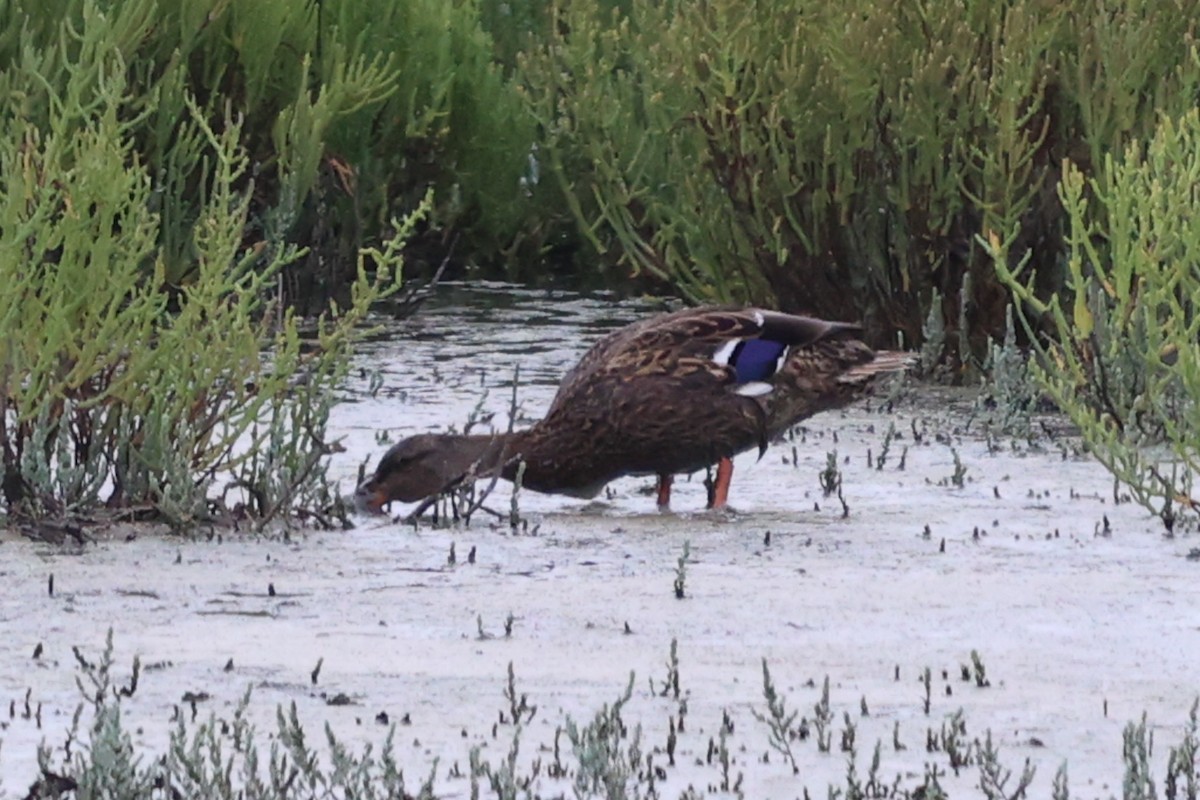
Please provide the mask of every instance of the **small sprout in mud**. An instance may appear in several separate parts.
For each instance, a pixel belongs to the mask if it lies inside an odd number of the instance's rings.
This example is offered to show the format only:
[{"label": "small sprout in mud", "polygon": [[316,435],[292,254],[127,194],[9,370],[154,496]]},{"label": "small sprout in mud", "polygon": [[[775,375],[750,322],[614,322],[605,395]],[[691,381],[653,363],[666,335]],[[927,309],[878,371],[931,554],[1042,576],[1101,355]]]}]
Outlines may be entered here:
[{"label": "small sprout in mud", "polygon": [[276,590],[273,583],[269,583],[268,586],[268,593],[267,591],[269,597],[276,597]]},{"label": "small sprout in mud", "polygon": [[877,739],[868,773],[868,780],[859,797],[870,798],[880,798],[889,796],[896,797],[896,792],[889,793],[885,786],[879,781],[879,771],[881,764],[881,742]]},{"label": "small sprout in mud", "polygon": [[677,562],[677,567],[674,582],[674,594],[677,599],[684,599],[685,595],[686,573],[687,561],[690,555],[690,540],[685,540],[683,546],[682,553]]},{"label": "small sprout in mud", "polygon": [[476,564],[476,547],[472,546],[469,551],[468,556],[468,564]]},{"label": "small sprout in mud", "polygon": [[129,684],[123,687],[119,687],[117,691],[118,696],[125,697],[132,697],[137,689],[141,668],[140,657],[136,654],[133,660],[132,671]]},{"label": "small sprout in mud", "polygon": [[181,550],[178,550],[176,556],[174,563],[178,565],[182,563],[182,554]]},{"label": "small sprout in mud", "polygon": [[837,452],[836,449],[827,453],[826,460],[826,466],[819,474],[819,483],[825,497],[829,497],[840,491],[842,484],[842,476],[837,463]]},{"label": "small sprout in mud", "polygon": [[323,657],[320,657],[316,665],[311,673],[311,682],[314,686],[318,684],[319,677],[323,664]]},{"label": "small sprout in mud", "polygon": [[[880,453],[875,462],[875,470],[882,471],[889,455],[891,445],[896,436],[895,422],[891,422],[884,436],[881,446]],[[868,451],[868,462],[870,459],[870,451]]]},{"label": "small sprout in mud", "polygon": [[982,688],[990,687],[990,682],[986,676],[986,670],[981,657],[977,650],[971,650],[971,657],[975,682],[977,687]]},{"label": "small sprout in mud", "polygon": [[833,732],[832,727],[834,716],[830,705],[829,684],[829,676],[825,675],[823,683],[821,697],[814,707],[814,727],[816,731],[818,751],[824,753],[830,752]]},{"label": "small sprout in mud", "polygon": [[928,716],[930,712],[931,702],[932,673],[930,667],[925,667],[921,675],[921,683],[924,689],[923,701],[922,705],[924,714]]},{"label": "small sprout in mud", "polygon": [[763,543],[764,547],[769,547],[771,543],[771,534],[770,530],[766,530],[764,536]]},{"label": "small sprout in mud", "polygon": [[234,661],[231,656],[227,661],[222,671],[228,672],[232,672],[234,669]]},{"label": "small sprout in mud", "polygon": [[867,454],[867,466],[869,470],[874,467],[873,457],[872,454],[872,450],[868,447]]},{"label": "small sprout in mud", "polygon": [[369,396],[373,398],[377,396],[379,392],[383,387],[385,382],[383,373],[381,369],[376,368],[369,371],[363,370],[362,372],[367,379],[367,385],[366,389]]},{"label": "small sprout in mud", "polygon": [[[718,733],[718,741],[716,752],[721,768],[721,780],[719,788],[722,792],[734,792],[740,797],[740,786],[743,780],[743,774],[739,772],[736,781],[731,784],[730,775],[730,768],[732,760],[728,745],[728,737],[732,734],[733,728],[731,723],[727,725],[723,724]],[[725,711],[726,720],[729,716]]]},{"label": "small sprout in mud", "polygon": [[[525,724],[532,721],[538,706],[532,706],[528,704],[527,694],[522,693],[518,696],[515,684],[515,674],[512,660],[510,661],[507,670],[507,684],[503,695],[509,702],[512,725],[521,725],[523,716]],[[501,722],[504,718],[503,711],[501,713]]]},{"label": "small sprout in mud", "polygon": [[680,697],[680,683],[678,649],[678,643],[676,638],[672,638],[670,646],[669,657],[667,664],[668,671],[667,678],[663,682],[661,691],[657,692],[658,696],[665,697],[669,694],[677,701]]},{"label": "small sprout in mud", "polygon": [[963,663],[960,667],[960,679],[964,682],[968,682],[971,678],[971,674],[970,667]]},{"label": "small sprout in mud", "polygon": [[1111,537],[1112,531],[1110,521],[1106,514],[1102,516],[1102,523],[1096,523],[1094,532],[1094,536],[1099,537]]},{"label": "small sprout in mud", "polygon": [[455,565],[457,560],[456,555],[456,550],[455,543],[452,541],[450,544],[449,553],[447,559],[447,564],[451,566]]},{"label": "small sprout in mud", "polygon": [[930,524],[926,523],[923,530],[922,537],[923,539],[927,540],[931,539],[931,529]]},{"label": "small sprout in mud", "polygon": [[855,749],[854,747],[856,735],[856,729],[852,719],[848,712],[844,712],[844,721],[845,727],[842,732],[840,744],[841,752],[853,753]]},{"label": "small sprout in mud", "polygon": [[842,507],[842,518],[847,518],[849,514],[849,507],[844,498],[841,485],[839,484],[837,495],[838,500]]},{"label": "small sprout in mud", "polygon": [[54,577],[53,573],[50,573],[48,579],[48,595],[53,598],[54,595]]},{"label": "small sprout in mud", "polygon": [[963,488],[966,474],[968,470],[962,462],[958,452],[956,448],[950,446],[950,449],[954,464],[954,469],[949,479],[950,484],[958,488]]},{"label": "small sprout in mud", "polygon": [[896,682],[900,682],[900,667],[897,663],[894,668],[894,679]]},{"label": "small sprout in mud", "polygon": [[477,640],[488,640],[493,638],[491,634],[487,633],[484,629],[482,622],[482,618],[481,614],[477,614]]},{"label": "small sprout in mud", "polygon": [[86,660],[78,646],[72,646],[72,651],[77,663],[83,671],[88,672],[92,671],[95,668],[93,664]]},{"label": "small sprout in mud", "polygon": [[510,528],[514,533],[521,526],[523,521],[520,514],[519,505],[519,496],[521,491],[526,465],[524,459],[518,464],[516,473],[513,480],[513,486],[510,501],[510,505],[509,520]]},{"label": "small sprout in mud", "polygon": [[787,759],[791,766],[794,774],[798,774],[799,770],[796,760],[790,746],[791,730],[797,715],[795,711],[788,712],[785,698],[779,695],[772,681],[767,661],[764,657],[762,661],[763,677],[763,695],[767,705],[767,713],[764,714],[752,709],[754,717],[768,726],[770,747]]},{"label": "small sprout in mud", "polygon": [[668,716],[668,736],[666,750],[668,757],[668,762],[670,766],[675,766],[675,759],[674,757],[677,740],[675,722],[673,717]]},{"label": "small sprout in mud", "polygon": [[623,633],[625,635],[632,635],[633,633],[631,627],[627,621],[624,622]]},{"label": "small sprout in mud", "polygon": [[904,471],[906,467],[906,460],[909,447],[906,445],[903,449],[899,460],[897,466],[897,471]]},{"label": "small sprout in mud", "polygon": [[[1070,795],[1068,785],[1067,763],[1064,761],[1056,772],[1052,786],[1052,800],[1069,800]],[[1168,797],[1173,796],[1168,793]]]},{"label": "small sprout in mud", "polygon": [[906,745],[901,742],[899,737],[900,729],[899,719],[894,722],[893,733],[893,737],[892,742],[894,751],[899,752],[907,749]]},{"label": "small sprout in mud", "polygon": [[36,660],[40,659],[43,652],[43,645],[40,641],[35,647],[32,656],[33,659]]},{"label": "small sprout in mud", "polygon": [[944,537],[940,540],[939,553],[945,553],[946,549],[946,541]]},{"label": "small sprout in mud", "polygon": [[964,742],[966,735],[966,728],[964,718],[964,711],[960,708],[943,721],[939,741],[940,749],[947,754],[951,767],[957,776],[960,769],[970,764],[972,744],[968,743],[964,746]]},{"label": "small sprout in mud", "polygon": [[870,716],[868,705],[864,694],[860,699],[860,710],[861,716],[866,717]]}]

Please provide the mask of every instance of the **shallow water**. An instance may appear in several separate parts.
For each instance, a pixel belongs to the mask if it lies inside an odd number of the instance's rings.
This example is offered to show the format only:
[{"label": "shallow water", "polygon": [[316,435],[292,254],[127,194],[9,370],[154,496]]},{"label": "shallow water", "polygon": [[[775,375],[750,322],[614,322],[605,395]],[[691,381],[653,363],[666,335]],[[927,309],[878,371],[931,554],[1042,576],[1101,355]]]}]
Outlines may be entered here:
[{"label": "shallow water", "polygon": [[[655,513],[648,479],[619,480],[603,503],[524,494],[520,505],[536,536],[481,524],[451,532],[363,518],[356,531],[304,535],[289,542],[231,536],[210,543],[114,529],[76,553],[0,533],[0,797],[22,797],[34,774],[34,747],[42,739],[59,751],[78,700],[72,645],[95,657],[112,626],[118,677],[125,679],[134,654],[152,665],[123,709],[137,744],[160,753],[173,711],[186,691],[208,693],[198,711],[226,716],[249,685],[255,690],[250,715],[271,731],[276,704],[294,702],[315,740],[323,723],[354,744],[383,741],[376,713],[410,719],[397,736],[397,755],[416,785],[437,756],[440,796],[468,797],[467,779],[449,776],[476,745],[493,764],[507,754],[513,728],[499,724],[508,663],[538,712],[522,733],[522,764],[544,757],[566,715],[585,721],[637,676],[625,721],[643,726],[643,749],[663,748],[678,702],[658,695],[675,639],[688,722],[660,791],[675,798],[690,784],[712,797],[721,772],[705,756],[726,712],[736,727],[729,744],[747,798],[824,796],[830,783],[844,786],[848,754],[838,747],[853,723],[860,779],[879,740],[882,782],[913,789],[931,762],[954,798],[981,796],[977,767],[949,770],[945,753],[925,751],[926,733],[963,708],[969,740],[992,731],[1004,764],[1018,773],[1026,757],[1039,769],[1032,797],[1047,796],[1055,769],[1068,760],[1072,797],[1121,796],[1121,728],[1146,711],[1155,730],[1157,779],[1200,685],[1200,631],[1195,620],[1195,536],[1164,539],[1158,523],[1132,504],[1114,505],[1112,480],[1098,465],[1053,442],[1039,449],[1001,439],[998,449],[965,428],[971,397],[960,392],[906,392],[889,414],[874,401],[812,419],[794,441],[738,458],[729,513],[706,513],[699,479],[677,484],[674,514]],[[521,425],[545,411],[561,373],[603,332],[653,310],[646,304],[494,286],[450,288],[418,315],[365,344],[332,426],[348,448],[332,465],[349,492],[359,464],[385,449],[376,439],[461,424],[481,398],[497,429],[506,427],[512,371],[521,365]],[[761,713],[763,657],[790,706],[809,718],[828,675],[835,729],[832,753],[819,753],[813,738],[795,742],[798,776],[770,751]],[[817,475],[836,448],[850,516],[820,491]],[[987,689],[958,677],[974,649],[987,667]],[[683,601],[672,594],[684,541],[690,548]],[[898,430],[882,469],[876,468],[890,422]],[[383,385],[372,397],[365,372],[381,370]],[[955,451],[967,473],[962,487],[953,486]],[[932,670],[928,715],[919,675]],[[27,691],[42,723],[22,712]],[[353,699],[348,707],[325,704],[337,692]],[[891,747],[897,725],[904,751]],[[323,658],[318,685],[309,675]],[[495,506],[507,509],[506,487]]]}]

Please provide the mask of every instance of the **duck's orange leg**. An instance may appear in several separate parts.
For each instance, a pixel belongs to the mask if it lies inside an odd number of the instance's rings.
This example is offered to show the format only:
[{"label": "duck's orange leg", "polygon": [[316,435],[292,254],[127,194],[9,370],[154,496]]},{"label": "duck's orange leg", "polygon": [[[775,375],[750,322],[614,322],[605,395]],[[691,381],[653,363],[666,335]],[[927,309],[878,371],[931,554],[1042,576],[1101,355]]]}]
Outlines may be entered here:
[{"label": "duck's orange leg", "polygon": [[658,474],[657,493],[657,505],[659,509],[664,510],[668,509],[670,505],[670,499],[673,476],[669,474]]},{"label": "duck's orange leg", "polygon": [[712,488],[708,508],[722,508],[726,506],[733,472],[733,461],[727,457],[723,457],[718,461],[716,478]]}]

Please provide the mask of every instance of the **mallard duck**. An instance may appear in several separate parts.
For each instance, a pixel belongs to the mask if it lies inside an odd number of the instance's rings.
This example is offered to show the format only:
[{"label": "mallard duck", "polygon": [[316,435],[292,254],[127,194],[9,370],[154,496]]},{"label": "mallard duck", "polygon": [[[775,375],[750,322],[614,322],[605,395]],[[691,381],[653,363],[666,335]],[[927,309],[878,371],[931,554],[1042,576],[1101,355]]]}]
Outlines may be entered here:
[{"label": "mallard duck", "polygon": [[727,502],[734,455],[757,447],[761,456],[771,441],[808,416],[848,404],[868,389],[877,375],[906,369],[913,361],[911,353],[873,350],[860,340],[860,326],[759,309],[704,307],[659,315],[626,326],[600,339],[565,377],[544,419],[522,431],[484,435],[420,434],[401,441],[386,451],[373,475],[357,488],[360,507],[378,513],[390,501],[416,502],[448,490],[467,480],[496,474],[513,481],[521,468],[522,488],[587,498],[596,496],[610,480],[627,475],[658,475],[658,506],[669,506],[672,476],[718,465],[708,507],[723,507]]}]

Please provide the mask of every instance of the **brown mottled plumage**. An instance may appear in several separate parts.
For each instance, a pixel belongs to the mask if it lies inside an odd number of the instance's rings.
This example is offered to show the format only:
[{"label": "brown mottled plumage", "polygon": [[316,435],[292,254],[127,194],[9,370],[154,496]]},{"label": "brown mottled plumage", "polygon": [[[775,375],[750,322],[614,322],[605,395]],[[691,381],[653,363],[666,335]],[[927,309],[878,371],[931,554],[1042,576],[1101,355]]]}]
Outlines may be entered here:
[{"label": "brown mottled plumage", "polygon": [[[360,504],[374,512],[393,499],[412,503],[451,488],[464,480],[496,472],[511,481],[523,461],[522,487],[538,491],[591,497],[610,481],[624,475],[660,475],[660,505],[668,500],[670,475],[697,471],[720,461],[725,468],[724,487],[709,504],[723,505],[732,456],[749,449],[765,450],[768,442],[804,418],[848,403],[868,389],[876,375],[906,369],[912,361],[910,353],[873,351],[858,338],[859,326],[763,310],[708,307],[685,310],[649,318],[616,331],[597,342],[563,379],[546,417],[529,428],[515,433],[476,436],[424,434],[399,442],[383,456],[374,475],[358,488]],[[754,363],[743,343],[760,339],[763,352]]]}]

